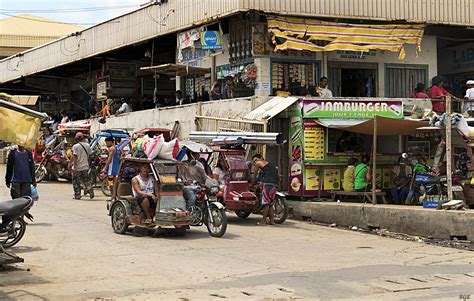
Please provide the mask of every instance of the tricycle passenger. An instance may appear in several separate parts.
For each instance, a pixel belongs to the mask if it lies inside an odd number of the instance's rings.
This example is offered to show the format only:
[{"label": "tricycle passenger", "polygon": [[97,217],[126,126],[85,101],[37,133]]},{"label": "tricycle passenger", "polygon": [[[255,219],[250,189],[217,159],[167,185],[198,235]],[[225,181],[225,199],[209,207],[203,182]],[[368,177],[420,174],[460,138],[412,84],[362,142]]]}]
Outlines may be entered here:
[{"label": "tricycle passenger", "polygon": [[203,168],[199,167],[196,163],[196,160],[192,160],[191,162],[184,162],[178,166],[178,170],[179,168],[178,176],[185,184],[183,191],[183,195],[185,199],[187,209],[196,204],[196,196],[197,188],[196,183],[203,186],[208,178]]},{"label": "tricycle passenger", "polygon": [[263,226],[267,225],[267,216],[269,219],[268,224],[273,225],[275,224],[274,219],[274,215],[273,204],[276,198],[276,195],[279,178],[277,167],[272,163],[267,161],[263,158],[261,154],[256,154],[252,157],[254,165],[261,170],[262,196],[261,203],[263,207],[262,214],[262,220],[257,223],[257,225]]},{"label": "tricycle passenger", "polygon": [[152,175],[150,175],[151,171],[149,164],[144,164],[140,167],[139,174],[132,179],[132,188],[133,194],[136,199],[138,203],[146,214],[146,218],[145,223],[151,223],[153,218],[150,212],[150,208],[156,208],[158,199],[156,193],[158,190],[157,183]]}]

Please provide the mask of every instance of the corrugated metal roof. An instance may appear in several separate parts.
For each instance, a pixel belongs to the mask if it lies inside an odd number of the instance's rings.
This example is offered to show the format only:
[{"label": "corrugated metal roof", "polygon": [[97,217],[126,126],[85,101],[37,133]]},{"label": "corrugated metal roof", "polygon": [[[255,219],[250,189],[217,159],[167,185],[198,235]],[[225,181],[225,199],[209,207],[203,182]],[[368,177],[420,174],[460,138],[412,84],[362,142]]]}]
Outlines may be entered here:
[{"label": "corrugated metal roof", "polygon": [[23,52],[21,56],[13,56],[0,61],[0,83],[6,82],[76,61],[147,40],[151,38],[182,30],[200,24],[207,23],[240,12],[255,10],[264,12],[300,16],[348,18],[372,20],[403,20],[409,22],[472,26],[474,25],[474,0],[403,0],[293,0],[289,1],[271,0],[171,0],[160,5],[147,6],[135,11],[81,31],[79,35],[69,36],[39,47]]},{"label": "corrugated metal roof", "polygon": [[244,116],[243,118],[252,120],[265,121],[269,120],[277,115],[282,112],[297,101],[300,98],[292,97],[274,97],[258,107]]}]

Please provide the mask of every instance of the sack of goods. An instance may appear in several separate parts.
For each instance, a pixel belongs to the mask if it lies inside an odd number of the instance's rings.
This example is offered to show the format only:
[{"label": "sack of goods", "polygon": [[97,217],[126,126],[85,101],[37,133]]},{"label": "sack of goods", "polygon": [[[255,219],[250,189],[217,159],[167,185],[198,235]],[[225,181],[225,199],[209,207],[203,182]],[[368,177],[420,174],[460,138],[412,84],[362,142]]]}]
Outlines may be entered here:
[{"label": "sack of goods", "polygon": [[143,140],[141,148],[143,152],[149,160],[158,159],[169,160],[175,160],[179,151],[179,141],[176,139],[166,142],[162,134],[158,136],[153,138],[146,136]]}]

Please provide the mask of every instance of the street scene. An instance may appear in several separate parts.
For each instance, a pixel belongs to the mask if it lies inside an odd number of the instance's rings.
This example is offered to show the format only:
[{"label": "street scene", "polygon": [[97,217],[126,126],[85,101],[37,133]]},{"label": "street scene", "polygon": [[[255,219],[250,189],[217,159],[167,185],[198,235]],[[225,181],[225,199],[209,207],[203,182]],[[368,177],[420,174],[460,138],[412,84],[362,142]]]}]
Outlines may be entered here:
[{"label": "street scene", "polygon": [[244,1],[190,0],[131,0],[64,2],[21,0],[0,5],[0,273],[0,300],[471,300],[474,296],[474,54],[472,35],[474,1],[367,1],[356,4],[341,0]]}]

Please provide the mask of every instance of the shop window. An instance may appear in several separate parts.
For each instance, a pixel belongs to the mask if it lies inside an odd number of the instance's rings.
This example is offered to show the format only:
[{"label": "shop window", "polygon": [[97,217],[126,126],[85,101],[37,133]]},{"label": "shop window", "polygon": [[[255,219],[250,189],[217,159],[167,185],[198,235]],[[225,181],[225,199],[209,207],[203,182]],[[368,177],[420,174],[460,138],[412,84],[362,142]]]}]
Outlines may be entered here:
[{"label": "shop window", "polygon": [[211,81],[209,76],[203,75],[202,76],[186,77],[185,80],[185,89],[184,94],[185,98],[192,102],[205,101],[209,100],[209,95],[208,91],[210,91]]},{"label": "shop window", "polygon": [[419,82],[425,84],[425,87],[428,87],[428,80],[427,76],[428,72],[428,65],[396,65],[386,64],[386,87],[385,96],[391,98],[403,98],[410,97],[414,89]]},{"label": "shop window", "polygon": [[[354,133],[333,129],[328,129],[328,142],[327,153],[344,153],[365,154],[369,154],[372,152],[373,136]],[[383,153],[387,154],[398,153],[399,147],[399,136],[377,136],[377,153]]]},{"label": "shop window", "polygon": [[274,96],[280,91],[288,92],[292,95],[306,96],[313,93],[316,85],[317,64],[312,62],[276,62],[272,62],[272,89]]},{"label": "shop window", "polygon": [[362,63],[340,62],[328,62],[328,68],[329,88],[333,93],[334,96],[343,97],[377,97],[377,63]]},{"label": "shop window", "polygon": [[216,68],[217,74],[217,79],[219,83],[222,91],[225,84],[225,79],[228,77],[232,77],[234,82],[234,86],[233,93],[235,98],[242,97],[246,97],[254,95],[255,91],[257,75],[257,68],[253,61],[249,61],[241,63],[219,66]]}]

